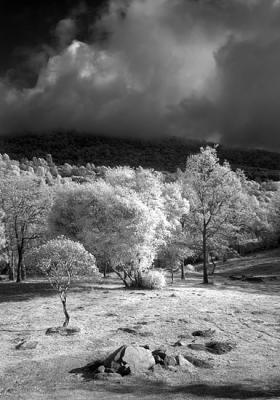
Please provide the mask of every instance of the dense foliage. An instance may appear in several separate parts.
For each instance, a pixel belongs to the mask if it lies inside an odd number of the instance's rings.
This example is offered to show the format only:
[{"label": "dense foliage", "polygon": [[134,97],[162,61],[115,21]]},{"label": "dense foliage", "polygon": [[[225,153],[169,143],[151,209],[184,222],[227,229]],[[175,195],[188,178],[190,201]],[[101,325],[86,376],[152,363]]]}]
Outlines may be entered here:
[{"label": "dense foliage", "polygon": [[[62,235],[71,242],[71,246],[82,246],[84,253],[93,256],[99,271],[114,271],[127,287],[151,286],[157,274],[148,275],[150,270],[160,268],[173,272],[180,268],[184,277],[183,265],[192,257],[192,261],[204,261],[204,283],[208,281],[208,268],[209,258],[215,264],[215,260],[227,258],[230,254],[244,254],[249,251],[278,246],[280,231],[280,186],[279,182],[268,181],[260,183],[248,179],[241,170],[234,171],[228,162],[220,159],[217,147],[206,147],[194,155],[187,157],[185,167],[170,175],[148,168],[123,166],[115,167],[96,166],[90,162],[85,165],[55,164],[51,155],[41,158],[13,160],[6,154],[0,155],[0,248],[2,260],[8,260],[7,266],[11,279],[15,270],[17,281],[24,279],[25,264],[35,248],[41,245],[46,254],[47,265],[60,257],[67,259],[66,242],[56,247],[59,251],[54,252],[54,242]],[[65,263],[56,262],[57,272],[64,274]]]},{"label": "dense foliage", "polygon": [[[35,135],[29,134],[12,137],[0,137],[0,146],[2,151],[7,153],[13,158],[20,160],[25,158],[32,159],[32,157],[43,157],[51,153],[57,165],[61,165],[65,163],[77,165],[85,165],[90,162],[99,165],[105,165],[113,167],[121,165],[127,165],[134,167],[154,168],[159,171],[175,172],[177,168],[184,169],[187,156],[198,152],[203,143],[195,141],[187,141],[176,138],[168,138],[164,140],[133,139],[79,134],[73,132],[57,133],[46,135]],[[262,150],[230,148],[219,146],[218,155],[221,160],[227,160],[232,165],[233,169],[242,168],[249,178],[261,181],[271,180],[280,181],[280,154]]]}]

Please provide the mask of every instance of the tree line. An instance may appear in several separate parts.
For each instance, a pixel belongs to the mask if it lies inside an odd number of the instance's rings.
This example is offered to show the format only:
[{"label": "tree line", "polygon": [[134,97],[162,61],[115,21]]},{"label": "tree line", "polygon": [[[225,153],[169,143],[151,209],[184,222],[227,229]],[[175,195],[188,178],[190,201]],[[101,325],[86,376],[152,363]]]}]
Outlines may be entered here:
[{"label": "tree line", "polygon": [[1,256],[8,264],[10,278],[20,282],[28,272],[33,274],[37,265],[41,265],[41,271],[53,279],[53,271],[66,270],[71,260],[71,274],[78,268],[78,258],[70,256],[69,246],[81,246],[76,254],[81,254],[95,271],[112,270],[127,287],[140,287],[148,271],[159,267],[172,270],[178,265],[182,266],[186,259],[201,260],[203,264],[203,282],[208,283],[209,259],[215,269],[215,260],[226,258],[231,254],[237,254],[245,243],[255,243],[260,248],[278,246],[280,227],[280,186],[278,182],[262,184],[249,180],[241,170],[234,171],[228,162],[219,160],[216,147],[207,146],[198,153],[187,158],[185,169],[177,171],[172,178],[154,169],[125,167],[96,167],[91,163],[79,167],[68,165],[57,167],[50,156],[46,158],[19,161],[11,160],[7,154],[0,156],[0,236]]}]

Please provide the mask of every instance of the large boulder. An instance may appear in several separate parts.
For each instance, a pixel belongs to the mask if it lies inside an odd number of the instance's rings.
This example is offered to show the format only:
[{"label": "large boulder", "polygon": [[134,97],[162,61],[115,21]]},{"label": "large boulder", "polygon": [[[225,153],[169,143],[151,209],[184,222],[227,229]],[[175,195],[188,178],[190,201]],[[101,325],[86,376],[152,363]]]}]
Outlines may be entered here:
[{"label": "large boulder", "polygon": [[108,356],[108,358],[104,361],[104,365],[106,368],[106,370],[110,370],[118,373],[122,375],[132,374],[136,374],[144,372],[152,368],[155,364],[155,360],[151,351],[143,347],[137,346],[127,345],[129,346],[122,346],[114,352]]},{"label": "large boulder", "polygon": [[151,351],[142,347],[134,346],[127,346],[126,348],[122,359],[125,364],[129,367],[131,373],[134,374],[144,372],[152,368],[155,364],[155,360],[153,356]]}]

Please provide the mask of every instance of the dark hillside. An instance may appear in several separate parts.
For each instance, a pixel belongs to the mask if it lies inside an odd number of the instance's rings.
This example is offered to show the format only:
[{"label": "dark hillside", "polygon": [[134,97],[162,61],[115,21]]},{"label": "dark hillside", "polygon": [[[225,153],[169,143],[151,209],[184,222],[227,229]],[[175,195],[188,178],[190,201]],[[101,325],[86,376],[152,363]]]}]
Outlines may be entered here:
[{"label": "dark hillside", "polygon": [[[119,165],[128,165],[134,167],[140,166],[153,168],[157,170],[173,172],[178,168],[184,169],[187,156],[198,151],[201,146],[207,143],[173,138],[158,140],[146,140],[87,135],[81,135],[74,133],[55,133],[47,135],[27,135],[4,137],[0,137],[0,145],[1,153],[7,153],[13,159],[19,160],[25,157],[30,159],[34,156],[43,157],[48,153],[52,154],[54,161],[58,164],[67,163],[81,165],[91,161],[96,165],[114,166]],[[227,148],[221,145],[218,150],[219,158],[228,160],[233,167],[244,169],[249,178],[259,180],[280,180],[280,154],[256,149],[247,149]]]}]

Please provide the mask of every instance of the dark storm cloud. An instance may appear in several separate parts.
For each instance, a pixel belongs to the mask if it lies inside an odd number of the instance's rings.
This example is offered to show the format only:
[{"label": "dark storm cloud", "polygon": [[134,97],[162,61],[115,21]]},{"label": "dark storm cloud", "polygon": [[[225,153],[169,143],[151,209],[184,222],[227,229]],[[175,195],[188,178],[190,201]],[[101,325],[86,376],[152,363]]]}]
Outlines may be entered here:
[{"label": "dark storm cloud", "polygon": [[79,3],[79,8],[72,7],[52,28],[51,36],[57,40],[43,50],[29,54],[29,61],[39,72],[37,82],[30,88],[20,88],[5,76],[0,83],[0,120],[1,132],[26,131],[45,131],[59,129],[129,135],[162,135],[169,134],[195,138],[221,140],[228,143],[260,146],[280,149],[280,141],[278,133],[280,129],[280,74],[280,2],[276,0],[131,0],[133,1],[117,0],[111,2],[110,11],[96,22],[96,17],[89,23],[87,41],[80,38],[80,21],[84,18],[90,19],[90,12],[85,3]]}]

